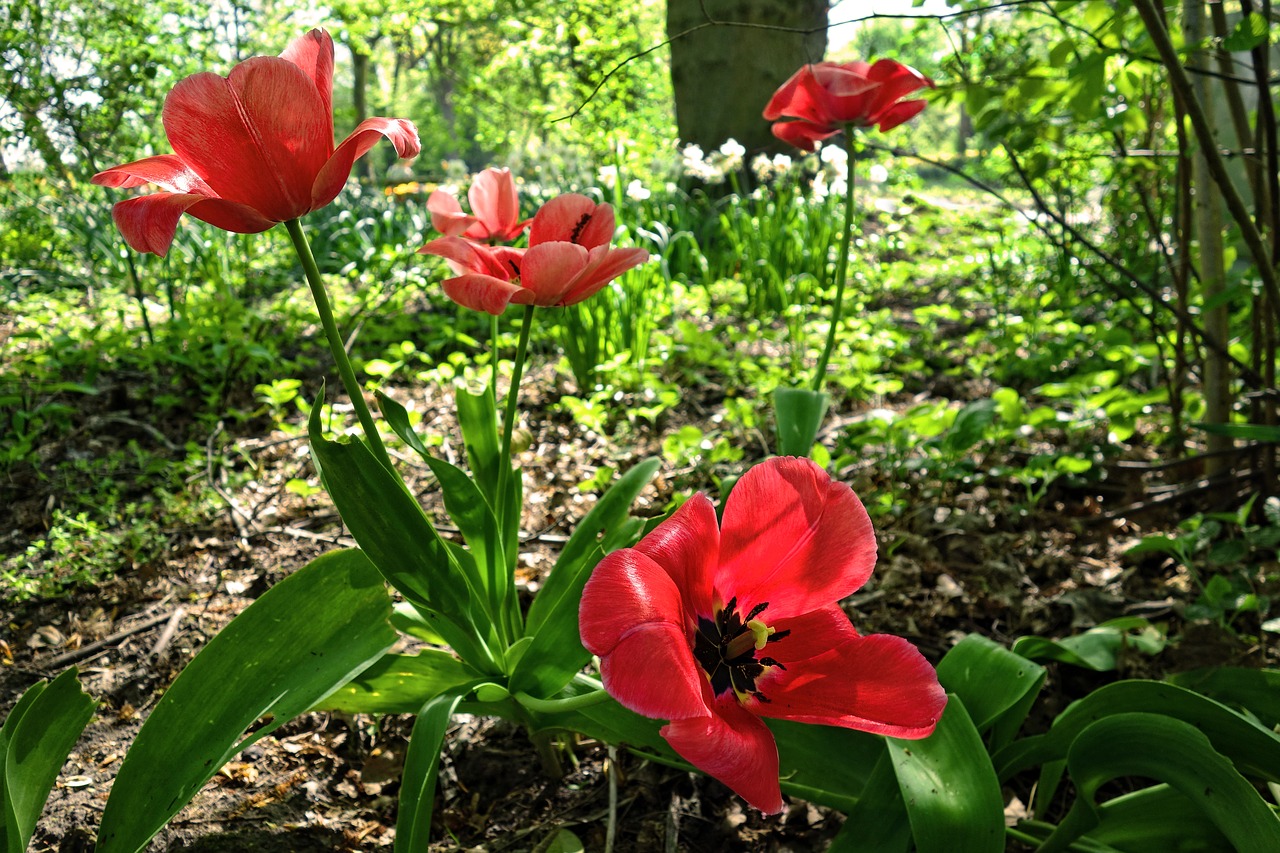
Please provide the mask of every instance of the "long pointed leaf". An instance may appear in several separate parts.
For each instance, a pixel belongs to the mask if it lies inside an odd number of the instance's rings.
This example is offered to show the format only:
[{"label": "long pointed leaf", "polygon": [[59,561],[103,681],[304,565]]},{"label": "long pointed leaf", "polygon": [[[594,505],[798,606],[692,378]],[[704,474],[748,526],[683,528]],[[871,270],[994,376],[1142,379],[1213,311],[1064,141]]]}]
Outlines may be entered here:
[{"label": "long pointed leaf", "polygon": [[962,701],[952,693],[935,733],[922,740],[885,739],[905,802],[917,851],[927,853],[997,853],[1004,850],[1004,822],[1001,789],[982,741]]},{"label": "long pointed leaf", "polygon": [[[213,638],[171,685],[143,726],[120,768],[103,816],[97,853],[135,853],[238,751],[304,711],[376,660],[395,642],[396,636],[387,621],[392,606],[381,576],[362,552],[350,549],[321,556],[270,589]],[[272,721],[241,742],[241,735],[255,720],[270,713]]]},{"label": "long pointed leaf", "polygon": [[0,798],[3,802],[0,814],[0,849],[8,853],[23,853],[27,848],[38,820],[63,764],[93,714],[95,703],[80,687],[75,667],[64,672],[51,682],[41,681],[27,690],[11,710],[0,731]]},{"label": "long pointed leaf", "polygon": [[456,694],[447,694],[431,699],[420,711],[411,734],[401,785],[395,847],[396,853],[417,853],[429,848],[431,818],[441,750],[450,720],[459,704],[460,696]]}]

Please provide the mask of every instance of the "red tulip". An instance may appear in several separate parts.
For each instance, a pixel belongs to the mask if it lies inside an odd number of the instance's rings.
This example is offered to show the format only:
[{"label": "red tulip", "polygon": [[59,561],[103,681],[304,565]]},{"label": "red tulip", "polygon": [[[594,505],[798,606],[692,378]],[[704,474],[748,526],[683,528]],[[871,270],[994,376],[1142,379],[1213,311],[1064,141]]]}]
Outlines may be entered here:
[{"label": "red tulip", "polygon": [[660,732],[679,755],[729,786],[763,813],[782,811],[777,746],[761,716],[824,724],[904,738],[922,738],[933,732],[947,699],[931,666],[907,640],[887,635],[859,636],[837,602],[866,583],[876,559],[876,543],[869,517],[855,494],[806,458],[771,458],[746,473],[730,493],[719,528],[711,501],[697,493],[634,548],[615,551],[601,561],[586,584],[580,607],[580,632],[585,647],[599,657],[604,686],[623,706],[648,717],[671,720]]},{"label": "red tulip", "polygon": [[457,276],[444,281],[444,291],[449,298],[465,307],[500,315],[510,303],[547,307],[572,305],[593,295],[612,279],[649,259],[645,249],[610,248],[615,221],[612,208],[576,194],[565,194],[545,203],[532,220],[528,250],[484,246],[456,236],[441,237],[426,244],[419,252],[444,256]]},{"label": "red tulip", "polygon": [[518,193],[509,169],[489,168],[477,174],[467,194],[474,215],[465,214],[455,196],[439,189],[429,196],[427,203],[433,227],[446,236],[457,236],[484,242],[495,241],[508,242],[514,240],[523,232],[529,221],[519,219]]},{"label": "red tulip", "polygon": [[764,118],[775,123],[771,129],[775,136],[806,151],[813,151],[819,141],[829,138],[849,126],[862,127],[877,126],[881,132],[897,126],[921,112],[927,103],[922,100],[901,100],[906,96],[925,87],[934,87],[934,82],[913,68],[889,59],[882,59],[870,65],[861,61],[845,63],[822,62],[804,66],[779,88],[764,110]]},{"label": "red tulip", "polygon": [[330,204],[344,185],[355,162],[385,135],[401,157],[416,156],[420,147],[415,125],[403,119],[367,118],[335,149],[332,110],[334,52],[332,40],[324,30],[316,29],[294,41],[280,57],[254,57],[235,66],[226,78],[205,71],[181,80],[167,95],[161,117],[175,154],[150,157],[98,173],[91,181],[102,186],[129,188],[155,183],[164,191],[121,201],[113,207],[113,218],[129,245],[139,251],[165,256],[172,242],[180,215],[185,212],[227,231],[253,234]]}]

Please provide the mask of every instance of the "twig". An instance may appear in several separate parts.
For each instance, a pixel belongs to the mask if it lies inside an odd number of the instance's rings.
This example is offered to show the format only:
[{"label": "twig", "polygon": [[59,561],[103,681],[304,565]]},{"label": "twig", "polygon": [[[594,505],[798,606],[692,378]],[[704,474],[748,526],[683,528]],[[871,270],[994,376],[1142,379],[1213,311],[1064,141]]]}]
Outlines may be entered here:
[{"label": "twig", "polygon": [[[73,663],[94,656],[99,652],[121,642],[129,637],[147,630],[172,618],[173,614],[154,615],[135,625],[116,632],[104,638],[63,653],[45,661],[39,661],[39,667],[48,670],[60,670]],[[183,612],[179,607],[177,613]]]},{"label": "twig", "polygon": [[168,621],[149,654],[150,658],[155,659],[168,647],[176,633],[178,627],[186,612],[184,608],[178,607],[170,616]]}]

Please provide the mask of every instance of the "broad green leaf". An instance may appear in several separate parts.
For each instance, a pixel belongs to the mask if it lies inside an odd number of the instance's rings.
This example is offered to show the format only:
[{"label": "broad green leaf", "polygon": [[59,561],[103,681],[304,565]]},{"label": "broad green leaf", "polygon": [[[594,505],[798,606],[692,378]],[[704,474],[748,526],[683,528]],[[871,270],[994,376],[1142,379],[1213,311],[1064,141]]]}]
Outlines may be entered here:
[{"label": "broad green leaf", "polygon": [[[241,613],[208,643],[171,685],[144,724],[121,767],[104,811],[97,853],[136,853],[238,751],[300,714],[378,659],[397,639],[387,620],[392,605],[381,576],[361,551],[345,549],[322,556],[277,584]],[[272,720],[241,741],[241,736],[255,720],[269,715]]]},{"label": "broad green leaf", "polygon": [[497,491],[499,477],[500,453],[500,440],[496,406],[491,388],[474,395],[460,383],[455,387],[456,408],[471,469],[474,473],[476,480],[491,506],[499,506]]},{"label": "broad green leaf", "polygon": [[[578,627],[578,611],[583,589],[590,574],[603,555],[606,546],[612,549],[633,544],[639,532],[638,525],[628,525],[630,508],[639,494],[652,479],[660,464],[657,459],[649,459],[634,466],[605,493],[578,526],[566,544],[555,566],[529,609],[525,633],[534,639],[512,672],[511,685],[513,692],[523,691],[539,697],[546,697],[559,690],[591,658],[581,643]],[[623,542],[613,538],[621,531],[630,531]]]},{"label": "broad green leaf", "polygon": [[980,635],[970,634],[965,637],[942,658],[937,667],[939,680],[946,690],[959,696],[979,732],[984,732],[1000,723],[1001,740],[1011,739],[1024,720],[1045,679],[1044,668]]},{"label": "broad green leaf", "polygon": [[1227,705],[1244,709],[1256,717],[1265,728],[1275,729],[1280,723],[1280,670],[1259,670],[1235,667],[1207,667],[1169,676],[1167,681],[1207,696]]},{"label": "broad green leaf", "polygon": [[829,396],[823,392],[816,392],[808,389],[778,387],[773,396],[777,433],[777,447],[779,456],[791,456],[808,457],[815,441],[830,402]]},{"label": "broad green leaf", "polygon": [[1012,652],[1032,660],[1061,662],[1100,672],[1116,670],[1119,657],[1125,648],[1133,648],[1146,654],[1155,654],[1162,650],[1165,644],[1164,638],[1145,619],[1130,617],[1101,624],[1081,634],[1056,641],[1039,637],[1021,637],[1013,643]]},{"label": "broad green leaf", "polygon": [[907,809],[916,850],[920,853],[997,853],[1004,850],[1004,806],[1000,786],[981,738],[961,700],[954,694],[949,694],[949,702],[935,731],[930,737],[920,740],[885,739]]},{"label": "broad green leaf", "polygon": [[1101,786],[1119,777],[1143,777],[1170,784],[1210,818],[1238,853],[1273,853],[1280,848],[1280,820],[1254,788],[1195,726],[1162,714],[1126,712],[1110,715],[1086,727],[1072,742],[1068,756],[1069,771],[1079,796],[1059,827],[1040,849],[1044,853],[1065,850],[1073,840],[1095,828],[1101,819],[1094,795]]},{"label": "broad green leaf", "polygon": [[382,657],[341,687],[318,702],[312,709],[355,713],[382,714],[412,714],[435,697],[466,684],[482,681],[483,677],[447,651],[429,649],[410,655],[389,654]]},{"label": "broad green leaf", "polygon": [[446,646],[448,642],[436,632],[433,626],[433,621],[424,616],[418,609],[408,602],[402,601],[395,604],[390,620],[393,627],[400,632],[437,646]]},{"label": "broad green leaf", "polygon": [[312,450],[326,488],[355,539],[384,577],[428,618],[435,618],[431,626],[468,661],[480,667],[492,659],[482,639],[492,629],[492,621],[484,614],[485,601],[474,573],[465,571],[398,476],[379,463],[361,442],[340,443],[324,438],[319,417],[321,406],[313,407],[309,425]]},{"label": "broad green leaf", "polygon": [[0,731],[0,850],[4,853],[24,853],[34,832],[35,826],[65,760],[93,715],[95,704],[93,699],[82,691],[77,677],[78,671],[74,667],[65,671],[51,682],[41,680],[28,689],[9,712]]},{"label": "broad green leaf", "polygon": [[876,763],[860,797],[847,814],[844,825],[826,853],[907,853],[911,844],[911,828],[901,790],[894,772],[890,753],[885,749]]},{"label": "broad green leaf", "polygon": [[1120,796],[1103,803],[1098,810],[1099,824],[1085,837],[1131,853],[1166,853],[1173,850],[1186,851],[1195,850],[1212,851],[1229,849],[1229,843],[1207,814],[1196,808],[1186,796],[1170,786],[1161,784]]},{"label": "broad green leaf", "polygon": [[429,846],[434,794],[442,745],[451,719],[461,698],[457,693],[441,695],[432,699],[421,708],[411,734],[401,783],[394,850],[398,853],[414,853],[427,850]]},{"label": "broad green leaf", "polygon": [[1085,728],[1097,721],[1114,714],[1138,712],[1167,716],[1193,725],[1206,734],[1216,750],[1231,759],[1242,772],[1280,783],[1280,736],[1220,703],[1187,689],[1163,682],[1130,680],[1106,685],[1072,704],[1058,716],[1048,733],[1016,742],[993,757],[1000,779],[1007,779],[1024,769],[1067,756],[1071,745]]}]

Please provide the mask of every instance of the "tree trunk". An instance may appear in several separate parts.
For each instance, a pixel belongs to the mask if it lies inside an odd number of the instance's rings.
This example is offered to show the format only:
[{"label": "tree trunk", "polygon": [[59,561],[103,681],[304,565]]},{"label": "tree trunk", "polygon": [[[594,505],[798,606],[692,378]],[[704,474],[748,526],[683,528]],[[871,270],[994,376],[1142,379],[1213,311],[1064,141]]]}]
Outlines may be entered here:
[{"label": "tree trunk", "polygon": [[[352,49],[353,65],[353,106],[356,114],[355,118],[357,125],[369,117],[369,111],[367,98],[370,64],[370,55],[357,49],[354,45]],[[364,157],[363,162],[364,177],[372,184],[377,184],[377,175],[374,157]]]},{"label": "tree trunk", "polygon": [[[667,0],[667,34],[671,40],[671,74],[678,131],[682,144],[698,144],[708,153],[732,137],[747,149],[748,155],[765,150],[782,151],[790,148],[772,137],[769,123],[762,118],[762,111],[775,90],[805,63],[822,61],[827,42],[828,0]],[[779,27],[813,31],[805,34],[769,28]]]}]

